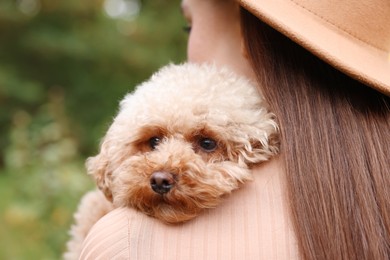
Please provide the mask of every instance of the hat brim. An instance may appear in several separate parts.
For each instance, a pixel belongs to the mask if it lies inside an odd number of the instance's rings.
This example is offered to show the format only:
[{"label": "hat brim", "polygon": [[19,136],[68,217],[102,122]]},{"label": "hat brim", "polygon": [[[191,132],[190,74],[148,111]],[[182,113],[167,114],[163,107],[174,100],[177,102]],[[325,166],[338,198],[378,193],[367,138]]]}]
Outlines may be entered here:
[{"label": "hat brim", "polygon": [[325,20],[321,17],[299,5],[295,1],[277,0],[240,0],[241,5],[264,22],[268,24],[308,50],[323,60],[349,76],[370,86],[386,95],[390,96],[390,54],[383,50],[371,46],[365,42],[358,39],[341,29]]}]

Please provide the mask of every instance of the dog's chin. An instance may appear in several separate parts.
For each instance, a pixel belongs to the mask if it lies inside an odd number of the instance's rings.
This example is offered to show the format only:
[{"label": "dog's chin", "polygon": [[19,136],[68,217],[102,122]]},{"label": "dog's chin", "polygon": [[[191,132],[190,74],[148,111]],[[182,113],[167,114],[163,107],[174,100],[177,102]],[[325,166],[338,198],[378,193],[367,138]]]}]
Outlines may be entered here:
[{"label": "dog's chin", "polygon": [[138,192],[128,197],[126,202],[121,203],[134,208],[150,216],[158,219],[166,223],[171,224],[186,222],[196,217],[205,209],[214,208],[219,204],[221,200],[220,196],[213,196],[207,193],[203,199],[201,196],[197,197],[196,194],[186,194],[175,188],[174,189],[165,194],[161,195],[149,190],[148,191]]},{"label": "dog's chin", "polygon": [[214,191],[205,192],[204,190],[203,194],[197,193],[187,194],[183,192],[178,188],[175,188],[167,193],[162,195],[155,193],[150,188],[145,188],[143,189],[133,190],[125,197],[119,198],[115,198],[114,203],[117,206],[123,206],[132,207],[152,217],[154,217],[166,223],[172,224],[185,222],[190,220],[200,214],[203,210],[216,207],[220,202],[222,194],[220,190],[218,194],[211,195],[217,191],[213,188]]},{"label": "dog's chin", "polygon": [[[188,202],[191,200],[183,201],[178,201],[175,199],[167,199],[171,196],[169,194],[161,196],[157,195],[156,199],[153,205],[148,205],[142,204],[134,205],[137,209],[168,224],[173,224],[185,222],[190,220],[194,218],[200,214],[200,212],[206,208],[209,208],[211,205],[207,207],[203,207],[194,203]],[[217,201],[214,206],[214,208],[217,204]]]}]

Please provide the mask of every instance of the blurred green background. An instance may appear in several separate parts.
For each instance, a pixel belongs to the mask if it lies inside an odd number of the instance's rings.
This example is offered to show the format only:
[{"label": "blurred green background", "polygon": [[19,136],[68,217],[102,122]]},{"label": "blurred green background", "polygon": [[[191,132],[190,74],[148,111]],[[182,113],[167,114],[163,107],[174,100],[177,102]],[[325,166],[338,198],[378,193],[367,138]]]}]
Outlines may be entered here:
[{"label": "blurred green background", "polygon": [[116,112],[119,100],[139,83],[146,79],[156,70],[167,63],[184,61],[187,36],[182,29],[186,21],[180,16],[180,0],[87,0],[0,0],[0,215],[0,259],[60,259],[65,247],[74,211],[82,194],[95,185],[85,173],[84,160],[97,152],[99,142]]}]

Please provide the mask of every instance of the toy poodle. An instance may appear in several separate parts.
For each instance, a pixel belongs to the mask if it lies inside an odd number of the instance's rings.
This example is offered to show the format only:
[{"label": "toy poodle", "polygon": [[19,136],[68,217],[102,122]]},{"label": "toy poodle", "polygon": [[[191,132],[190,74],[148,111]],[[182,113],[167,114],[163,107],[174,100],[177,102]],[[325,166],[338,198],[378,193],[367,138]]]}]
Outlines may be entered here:
[{"label": "toy poodle", "polygon": [[65,258],[72,259],[78,254],[83,240],[94,223],[105,214],[114,208],[121,207],[132,207],[148,215],[169,223],[177,223],[187,221],[198,215],[202,210],[216,207],[223,197],[229,194],[251,178],[251,167],[266,160],[277,154],[279,141],[277,127],[274,115],[268,111],[266,103],[257,89],[249,80],[238,76],[226,69],[219,69],[212,65],[198,65],[186,63],[181,65],[168,65],[152,76],[150,80],[138,86],[134,93],[128,94],[121,102],[119,111],[102,142],[99,154],[87,160],[88,173],[95,179],[99,190],[88,193],[83,199],[75,216],[76,222],[71,231],[71,238]]}]

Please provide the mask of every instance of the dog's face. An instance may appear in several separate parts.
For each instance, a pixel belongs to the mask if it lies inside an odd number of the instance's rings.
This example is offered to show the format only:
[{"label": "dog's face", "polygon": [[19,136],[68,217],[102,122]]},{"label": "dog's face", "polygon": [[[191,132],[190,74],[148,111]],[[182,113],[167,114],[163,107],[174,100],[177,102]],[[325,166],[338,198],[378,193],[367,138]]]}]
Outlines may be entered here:
[{"label": "dog's face", "polygon": [[231,193],[242,183],[251,179],[250,166],[266,160],[277,152],[277,141],[276,126],[272,114],[267,112],[261,99],[254,88],[247,81],[238,78],[226,71],[219,71],[213,67],[188,65],[169,66],[158,73],[149,81],[141,85],[134,94],[128,95],[121,103],[121,109],[110,128],[102,144],[100,153],[87,161],[89,173],[94,176],[99,187],[116,206],[129,206],[169,223],[183,222],[197,216],[202,209],[215,207],[224,195]]}]

